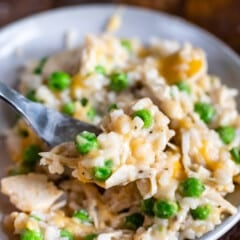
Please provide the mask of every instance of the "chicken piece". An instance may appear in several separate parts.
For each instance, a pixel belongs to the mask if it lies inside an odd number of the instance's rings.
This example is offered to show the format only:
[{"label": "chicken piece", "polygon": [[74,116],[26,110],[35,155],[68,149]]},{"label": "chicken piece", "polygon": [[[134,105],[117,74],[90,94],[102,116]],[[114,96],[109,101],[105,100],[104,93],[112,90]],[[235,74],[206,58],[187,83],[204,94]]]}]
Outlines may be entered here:
[{"label": "chicken piece", "polygon": [[68,73],[71,75],[77,74],[80,64],[81,48],[71,50],[62,52],[50,57],[46,62],[46,63],[43,68],[43,73],[42,73],[44,78],[48,78],[51,73],[57,71],[63,71]]},{"label": "chicken piece", "polygon": [[21,175],[8,177],[1,179],[1,192],[9,196],[11,203],[15,205],[19,209],[23,211],[29,212],[34,211],[47,211],[53,204],[63,193],[63,192],[59,190],[50,182],[48,182],[47,176],[40,174],[29,174],[27,175]]}]

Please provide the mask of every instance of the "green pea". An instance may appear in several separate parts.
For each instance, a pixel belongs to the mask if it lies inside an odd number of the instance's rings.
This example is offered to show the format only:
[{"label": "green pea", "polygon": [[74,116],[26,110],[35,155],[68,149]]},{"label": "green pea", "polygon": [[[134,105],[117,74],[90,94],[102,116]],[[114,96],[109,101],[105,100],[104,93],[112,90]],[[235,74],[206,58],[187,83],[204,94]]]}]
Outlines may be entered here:
[{"label": "green pea", "polygon": [[73,234],[69,231],[65,229],[63,229],[62,231],[61,229],[60,236],[60,237],[64,238],[66,240],[73,240],[74,238],[73,239]]},{"label": "green pea", "polygon": [[126,39],[122,39],[121,41],[121,45],[128,51],[131,52],[132,50],[132,46],[130,41]]},{"label": "green pea", "polygon": [[39,62],[39,63],[36,68],[35,68],[33,72],[38,75],[40,75],[42,72],[44,66],[47,61],[47,58],[46,57],[42,58]]},{"label": "green pea", "polygon": [[66,114],[67,115],[72,116],[74,114],[75,110],[75,106],[74,102],[69,102],[65,104],[62,106],[62,113]]},{"label": "green pea", "polygon": [[133,117],[137,117],[141,118],[144,123],[144,126],[142,127],[147,128],[151,127],[151,126],[153,122],[153,117],[150,111],[146,109],[140,109],[142,110],[138,110],[133,113]]},{"label": "green pea", "polygon": [[198,220],[206,220],[208,218],[210,214],[212,209],[211,205],[208,204],[199,206],[195,209],[191,209],[190,212],[190,213],[193,218],[193,219]]},{"label": "green pea", "polygon": [[94,178],[99,181],[104,181],[110,177],[112,173],[112,171],[110,167],[107,167],[103,166],[105,167],[95,167],[94,170]]},{"label": "green pea", "polygon": [[37,221],[41,221],[42,219],[36,215],[34,214],[33,214],[29,216]]},{"label": "green pea", "polygon": [[105,159],[104,165],[105,167],[112,168],[113,166],[113,160],[109,159],[107,159],[106,161]]},{"label": "green pea", "polygon": [[116,103],[112,103],[114,104],[110,104],[108,108],[108,112],[111,112],[113,110],[118,109],[118,107]]},{"label": "green pea", "polygon": [[155,216],[159,218],[166,219],[173,217],[177,212],[178,211],[178,207],[177,203],[165,200],[156,200],[156,202],[154,204],[153,211]]},{"label": "green pea", "polygon": [[81,103],[83,107],[87,106],[88,102],[88,99],[86,98],[82,98],[81,101]]},{"label": "green pea", "polygon": [[223,143],[227,144],[231,143],[234,139],[236,134],[235,132],[235,128],[234,128],[230,126],[222,126],[216,129],[217,133],[218,131],[219,136],[223,142]]},{"label": "green pea", "polygon": [[21,165],[17,166],[16,166],[8,171],[8,175],[11,176],[13,176],[25,174],[29,173],[31,170],[29,167]]},{"label": "green pea", "polygon": [[240,164],[240,153],[238,148],[237,147],[233,147],[230,151],[230,153],[235,163]]},{"label": "green pea", "polygon": [[92,233],[94,234],[89,234],[84,237],[83,240],[93,240],[99,235],[97,234],[96,234]]},{"label": "green pea", "polygon": [[180,185],[180,192],[182,196],[187,197],[200,197],[205,190],[205,186],[204,185],[201,181],[202,180],[192,177],[189,178],[183,181]]},{"label": "green pea", "polygon": [[191,93],[191,89],[189,85],[188,83],[187,85],[187,83],[183,81],[180,81],[176,83],[176,85],[179,90],[179,91],[184,92],[186,92],[189,96]]},{"label": "green pea", "polygon": [[29,90],[31,91],[27,92],[26,97],[27,98],[32,101],[34,102],[38,102],[38,100],[36,96],[36,91],[34,90]]},{"label": "green pea", "polygon": [[125,218],[125,226],[127,229],[136,230],[143,225],[144,221],[144,216],[140,213],[134,213],[130,215]]},{"label": "green pea", "polygon": [[20,235],[20,240],[43,240],[43,236],[42,236],[41,232],[33,230],[32,230],[27,229],[23,231]]},{"label": "green pea", "polygon": [[202,102],[199,102],[195,103],[194,107],[194,111],[198,114],[202,121],[203,121],[207,124],[211,122],[216,114],[216,111],[213,106],[207,103]]},{"label": "green pea", "polygon": [[106,70],[102,65],[98,65],[96,66],[95,67],[95,72],[99,74],[106,75]]},{"label": "green pea", "polygon": [[19,120],[23,118],[22,117],[21,115],[17,113],[15,116],[15,120]]},{"label": "green pea", "polygon": [[21,137],[26,138],[30,135],[29,134],[28,130],[24,129],[19,129],[19,131],[18,132]]},{"label": "green pea", "polygon": [[25,150],[23,154],[23,165],[26,166],[30,167],[34,167],[40,159],[39,152],[41,152],[41,148],[37,145],[31,145],[29,146],[25,149]]},{"label": "green pea", "polygon": [[90,217],[87,211],[82,209],[83,210],[78,210],[74,212],[73,217],[74,218],[78,219],[79,220],[84,223],[85,222],[91,222]]},{"label": "green pea", "polygon": [[71,78],[67,73],[63,72],[53,72],[50,76],[48,80],[48,86],[51,90],[58,91],[62,91],[70,87],[71,79]]},{"label": "green pea", "polygon": [[97,114],[95,109],[92,107],[90,107],[87,113],[87,118],[91,121],[93,121]]},{"label": "green pea", "polygon": [[153,209],[155,201],[155,199],[153,198],[148,198],[150,199],[146,199],[142,201],[141,206],[141,210],[146,214],[152,216],[154,215]]},{"label": "green pea", "polygon": [[87,131],[83,131],[83,132],[77,135],[75,139],[75,145],[78,152],[83,155],[88,153],[92,150],[98,148],[98,143],[97,138],[95,134]]},{"label": "green pea", "polygon": [[127,89],[129,82],[129,80],[127,74],[126,74],[122,72],[114,72],[116,73],[112,73],[110,77],[110,86],[109,84],[110,89],[116,92],[119,92],[124,90]]}]

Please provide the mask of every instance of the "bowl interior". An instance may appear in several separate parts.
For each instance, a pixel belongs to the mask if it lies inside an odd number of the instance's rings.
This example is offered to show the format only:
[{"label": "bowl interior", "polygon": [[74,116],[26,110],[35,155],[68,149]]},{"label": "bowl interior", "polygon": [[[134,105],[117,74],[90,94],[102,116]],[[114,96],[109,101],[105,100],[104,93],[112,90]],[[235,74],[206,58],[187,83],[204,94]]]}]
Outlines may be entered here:
[{"label": "bowl interior", "polygon": [[[17,83],[19,70],[27,60],[40,58],[64,49],[67,31],[74,33],[71,45],[76,46],[82,42],[86,33],[92,33],[96,34],[102,32],[107,21],[117,8],[113,5],[94,5],[88,6],[83,6],[66,8],[48,12],[25,19],[7,27],[0,31],[0,80],[12,86]],[[154,37],[177,40],[181,42],[189,42],[204,49],[207,54],[210,72],[221,77],[223,82],[232,87],[240,88],[240,61],[237,55],[235,54],[221,42],[204,31],[180,19],[164,14],[131,7],[126,7],[123,12],[122,17],[122,26],[117,33],[118,36],[125,37],[137,37],[147,43],[150,38]],[[205,240],[212,240],[216,239],[229,229],[232,225],[236,223],[240,217],[240,213],[226,220],[212,232],[200,239]],[[13,123],[15,114],[11,109],[1,102],[0,105],[0,133],[3,133]],[[0,143],[0,177],[4,176],[8,160],[2,137]],[[8,211],[9,207],[8,201],[0,194],[0,212],[4,213]],[[230,196],[231,202],[238,206],[240,205],[240,190],[238,189]],[[7,239],[0,229],[0,237],[2,240]]]}]

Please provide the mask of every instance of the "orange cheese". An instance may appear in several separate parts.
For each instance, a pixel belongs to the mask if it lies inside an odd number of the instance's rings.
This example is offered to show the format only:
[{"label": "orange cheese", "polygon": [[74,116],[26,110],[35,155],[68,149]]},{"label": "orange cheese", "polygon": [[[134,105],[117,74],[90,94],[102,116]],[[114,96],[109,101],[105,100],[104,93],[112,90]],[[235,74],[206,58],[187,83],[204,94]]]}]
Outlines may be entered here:
[{"label": "orange cheese", "polygon": [[83,80],[85,78],[79,73],[77,74],[74,76],[73,76],[70,88],[70,94],[72,98],[76,98],[77,97],[76,95],[76,91],[80,89],[84,89],[85,87]]},{"label": "orange cheese", "polygon": [[196,57],[191,54],[186,59],[181,56],[180,52],[178,52],[159,60],[158,68],[159,70],[160,75],[161,75],[166,79],[169,84],[173,84],[177,82],[177,81],[189,79],[200,72],[204,66],[204,61],[203,54],[199,54],[199,57]]}]

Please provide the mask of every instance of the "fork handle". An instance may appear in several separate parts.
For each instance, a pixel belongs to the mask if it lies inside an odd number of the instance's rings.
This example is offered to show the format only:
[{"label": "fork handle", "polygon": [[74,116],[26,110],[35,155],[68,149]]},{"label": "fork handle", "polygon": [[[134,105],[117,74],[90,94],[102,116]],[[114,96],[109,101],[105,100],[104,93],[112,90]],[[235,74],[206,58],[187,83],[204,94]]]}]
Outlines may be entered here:
[{"label": "fork handle", "polygon": [[23,115],[29,124],[39,137],[50,146],[54,146],[65,141],[73,140],[75,133],[86,130],[99,134],[101,131],[99,128],[91,124],[84,122],[65,116],[57,111],[46,107],[39,103],[32,102],[19,93],[4,84],[5,83],[0,82],[0,96],[4,101],[8,103],[16,110],[22,115]]},{"label": "fork handle", "polygon": [[[5,84],[1,82],[0,83],[0,98],[1,98],[7,103],[12,106],[15,110],[23,116],[39,136],[41,137],[41,132],[38,125],[42,118],[42,114],[40,113],[43,113],[42,109],[46,110],[45,109],[41,104],[33,102],[29,100],[21,94],[9,87]],[[44,121],[41,122],[44,124]]]},{"label": "fork handle", "polygon": [[27,99],[22,95],[17,92],[3,83],[1,81],[0,84],[0,98],[4,100],[4,101],[8,103],[16,110],[21,114],[25,116],[26,118],[26,107],[27,109],[26,103],[27,105],[30,101]]}]

